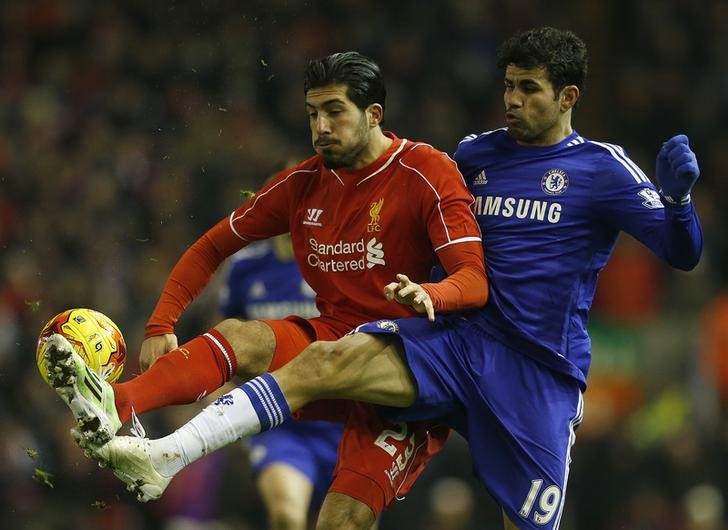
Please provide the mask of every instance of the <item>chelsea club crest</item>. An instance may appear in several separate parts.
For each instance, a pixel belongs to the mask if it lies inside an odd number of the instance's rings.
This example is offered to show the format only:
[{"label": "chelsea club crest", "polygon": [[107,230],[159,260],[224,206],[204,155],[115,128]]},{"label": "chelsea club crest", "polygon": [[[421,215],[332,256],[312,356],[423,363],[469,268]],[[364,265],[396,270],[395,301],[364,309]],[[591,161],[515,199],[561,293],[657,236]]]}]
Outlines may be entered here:
[{"label": "chelsea club crest", "polygon": [[391,320],[381,320],[376,322],[377,327],[388,332],[395,333],[399,333],[399,327],[397,323]]},{"label": "chelsea club crest", "polygon": [[551,169],[543,175],[541,182],[541,187],[544,192],[550,195],[558,195],[563,193],[567,188],[569,183],[568,174],[564,171],[560,169]]}]

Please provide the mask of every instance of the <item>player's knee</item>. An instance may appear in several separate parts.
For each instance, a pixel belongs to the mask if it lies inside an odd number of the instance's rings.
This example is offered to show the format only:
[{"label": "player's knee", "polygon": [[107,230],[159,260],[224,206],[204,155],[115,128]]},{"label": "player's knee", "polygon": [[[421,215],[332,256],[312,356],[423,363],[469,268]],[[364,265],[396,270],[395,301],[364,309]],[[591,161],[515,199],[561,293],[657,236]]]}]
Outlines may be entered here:
[{"label": "player's knee", "polygon": [[318,384],[330,382],[332,378],[336,375],[339,364],[341,360],[341,355],[337,349],[337,342],[333,341],[315,341],[308,346],[301,356],[302,365],[308,372],[307,376]]},{"label": "player's knee", "polygon": [[335,517],[319,517],[316,527],[316,530],[364,530],[370,528],[373,524],[367,519],[353,517],[351,514],[340,514]]},{"label": "player's knee", "polygon": [[304,505],[303,509],[294,502],[288,502],[281,500],[269,509],[269,525],[271,529],[278,530],[305,530],[307,527],[307,512]]},{"label": "player's knee", "polygon": [[268,369],[275,350],[275,337],[270,327],[261,321],[246,321],[229,317],[215,326],[216,330],[222,334],[232,347],[237,361],[238,369],[237,374],[246,379],[250,379],[263,373]]},{"label": "player's knee", "polygon": [[[317,384],[321,385],[321,392],[328,392],[329,397],[340,397],[339,392],[354,387],[371,386],[373,374],[377,376],[382,375],[380,371],[372,370],[372,366],[377,363],[389,342],[389,338],[361,333],[356,333],[332,342],[316,342],[311,345],[311,358],[316,371]],[[350,395],[349,399],[358,399]]]},{"label": "player's knee", "polygon": [[373,513],[369,507],[362,503],[343,495],[337,495],[337,500],[341,499],[345,502],[330,502],[331,498],[331,493],[323,506],[317,521],[316,530],[359,530],[368,529],[372,527],[376,520]]},{"label": "player's knee", "polygon": [[504,530],[519,530],[519,527],[509,519],[505,512],[502,513],[503,517]]},{"label": "player's knee", "polygon": [[308,359],[312,362],[308,365],[312,368],[312,375],[324,388],[335,389],[341,385],[352,383],[345,375],[357,352],[349,336],[335,341],[318,341],[311,344],[307,349]]}]

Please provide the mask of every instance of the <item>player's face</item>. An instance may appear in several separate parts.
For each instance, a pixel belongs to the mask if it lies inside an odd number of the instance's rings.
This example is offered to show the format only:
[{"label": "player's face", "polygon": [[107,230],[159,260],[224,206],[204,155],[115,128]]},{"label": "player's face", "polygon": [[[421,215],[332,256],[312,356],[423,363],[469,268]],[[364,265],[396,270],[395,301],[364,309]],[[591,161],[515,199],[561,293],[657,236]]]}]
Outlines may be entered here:
[{"label": "player's face", "polygon": [[557,143],[570,133],[570,116],[565,116],[561,100],[554,92],[552,84],[544,67],[525,69],[511,64],[506,67],[504,82],[505,87],[504,94],[505,111],[509,134],[520,144],[529,145],[551,145]]},{"label": "player's face", "polygon": [[359,160],[364,154],[369,143],[369,135],[370,129],[366,116],[366,112],[358,108],[346,95],[347,89],[346,85],[332,85],[330,86],[310,89],[306,95],[306,108],[309,118],[314,150],[322,157],[324,165],[331,169],[345,168],[354,169],[360,167]]}]

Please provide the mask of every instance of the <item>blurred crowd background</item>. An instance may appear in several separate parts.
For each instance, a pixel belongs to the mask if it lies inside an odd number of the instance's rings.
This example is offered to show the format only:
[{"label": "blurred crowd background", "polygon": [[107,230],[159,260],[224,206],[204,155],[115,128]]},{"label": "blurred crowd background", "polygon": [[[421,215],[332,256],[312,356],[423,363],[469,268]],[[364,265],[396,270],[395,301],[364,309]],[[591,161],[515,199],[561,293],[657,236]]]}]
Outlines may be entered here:
[{"label": "blurred crowd background", "polygon": [[[726,530],[728,523],[728,241],[723,224],[728,218],[728,4],[725,0],[547,1],[527,0],[321,0],[177,1],[1,0],[0,19],[0,529],[203,529],[264,529],[262,506],[250,482],[244,444],[233,446],[193,469],[160,502],[139,505],[108,471],[95,468],[72,443],[70,414],[37,374],[34,356],[38,332],[48,318],[69,307],[91,307],[106,313],[123,328],[131,354],[123,378],[138,372],[136,357],[144,325],[172,265],[191,242],[240,203],[242,190],[256,189],[287,160],[306,158],[311,152],[301,79],[306,60],[336,51],[355,49],[379,61],[389,88],[385,128],[451,152],[463,135],[503,126],[502,79],[494,64],[496,46],[512,32],[545,24],[574,29],[588,44],[591,59],[589,79],[573,123],[585,137],[621,144],[650,176],[660,143],[678,132],[689,134],[703,171],[693,197],[703,223],[706,244],[702,263],[690,274],[667,269],[630,238],[623,237],[602,277],[592,319],[594,361],[586,401],[586,419],[577,434],[562,530]],[[380,529],[500,529],[500,514],[482,487],[471,478],[467,446],[456,436],[410,495],[382,517]],[[217,319],[215,284],[187,311],[177,332],[182,342],[209,328]],[[196,411],[193,405],[142,416],[151,436],[164,434]]]}]

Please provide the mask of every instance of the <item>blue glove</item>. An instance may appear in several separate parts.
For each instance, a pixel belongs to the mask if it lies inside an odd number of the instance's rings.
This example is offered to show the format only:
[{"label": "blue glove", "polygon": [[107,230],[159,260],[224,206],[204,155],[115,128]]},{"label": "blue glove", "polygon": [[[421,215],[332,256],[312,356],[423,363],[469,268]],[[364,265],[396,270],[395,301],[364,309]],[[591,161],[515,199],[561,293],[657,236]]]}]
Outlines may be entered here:
[{"label": "blue glove", "polygon": [[700,172],[695,154],[689,147],[687,135],[676,135],[663,144],[657,157],[656,166],[656,177],[660,188],[660,192],[665,200],[672,205],[683,205],[690,202],[690,193],[699,176]]}]

